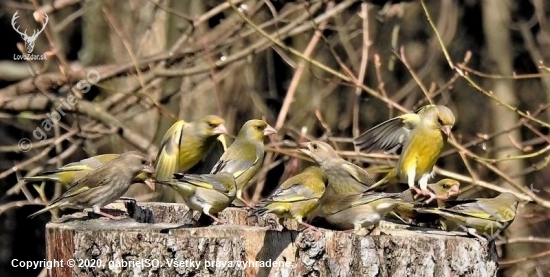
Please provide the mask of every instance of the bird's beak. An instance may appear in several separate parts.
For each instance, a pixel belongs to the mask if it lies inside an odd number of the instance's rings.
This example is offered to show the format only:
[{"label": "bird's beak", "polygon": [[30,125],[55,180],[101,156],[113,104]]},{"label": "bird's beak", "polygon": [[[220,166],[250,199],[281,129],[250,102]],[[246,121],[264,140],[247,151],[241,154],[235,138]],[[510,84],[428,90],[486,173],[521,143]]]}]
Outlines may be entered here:
[{"label": "bird's beak", "polygon": [[457,195],[461,194],[460,193],[459,187],[455,186],[452,186],[449,192],[449,196]]},{"label": "bird's beak", "polygon": [[277,132],[278,131],[271,126],[269,124],[264,130],[263,135],[266,136],[270,135],[271,134],[276,134]]},{"label": "bird's beak", "polygon": [[304,154],[309,156],[311,152],[309,149],[309,142],[303,142],[298,145],[302,148],[297,150],[301,151],[300,152]]},{"label": "bird's beak", "polygon": [[154,174],[155,172],[155,168],[151,165],[147,165],[143,167],[143,172],[149,174]]},{"label": "bird's beak", "polygon": [[441,130],[448,136],[449,136],[451,131],[452,127],[451,125],[443,125],[445,126],[441,126]]},{"label": "bird's beak", "polygon": [[153,191],[157,190],[156,189],[154,180],[150,179],[148,179],[143,182]]},{"label": "bird's beak", "polygon": [[[149,175],[154,175],[155,172],[155,168],[151,165],[147,165],[143,167],[143,172],[148,174]],[[154,180],[150,177],[143,182],[153,191],[155,191],[155,185]]]},{"label": "bird's beak", "polygon": [[214,133],[217,134],[228,134],[227,128],[226,128],[224,124],[221,124],[219,125],[213,129]]}]

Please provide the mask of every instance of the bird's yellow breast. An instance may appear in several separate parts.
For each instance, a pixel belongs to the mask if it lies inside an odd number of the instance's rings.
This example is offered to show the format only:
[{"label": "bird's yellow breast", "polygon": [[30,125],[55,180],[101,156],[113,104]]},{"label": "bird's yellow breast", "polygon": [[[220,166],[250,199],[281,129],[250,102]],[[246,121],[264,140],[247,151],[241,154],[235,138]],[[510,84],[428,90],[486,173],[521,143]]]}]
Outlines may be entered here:
[{"label": "bird's yellow breast", "polygon": [[179,156],[179,163],[178,172],[184,172],[190,169],[202,159],[204,155],[202,152],[200,147],[198,148],[189,149],[186,151],[180,151]]},{"label": "bird's yellow breast", "polygon": [[181,144],[186,146],[181,148],[179,150],[178,172],[184,172],[190,169],[203,159],[207,154],[213,144],[216,140],[216,137],[206,139],[203,143],[198,143],[199,140],[185,139],[182,140]]},{"label": "bird's yellow breast", "polygon": [[443,136],[437,128],[433,130],[426,130],[419,136],[414,136],[404,148],[397,165],[398,170],[401,178],[406,178],[406,174],[413,168],[415,168],[415,179],[418,180],[422,175],[430,172],[435,164],[444,147],[444,141]]}]

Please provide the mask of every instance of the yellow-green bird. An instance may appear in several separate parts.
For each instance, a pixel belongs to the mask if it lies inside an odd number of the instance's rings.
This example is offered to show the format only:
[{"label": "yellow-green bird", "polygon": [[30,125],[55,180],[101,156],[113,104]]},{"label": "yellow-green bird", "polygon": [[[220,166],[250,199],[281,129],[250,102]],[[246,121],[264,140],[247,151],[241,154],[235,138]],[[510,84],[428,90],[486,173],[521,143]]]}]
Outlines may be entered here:
[{"label": "yellow-green bird", "polygon": [[344,230],[348,230],[353,229],[357,235],[366,235],[366,228],[376,225],[399,203],[402,193],[366,192],[358,194],[350,194],[345,196],[337,195],[327,198],[322,205],[324,219],[329,223],[339,229]]},{"label": "yellow-green bird", "polygon": [[[437,202],[432,202],[428,204],[425,203],[427,197],[422,197],[415,199],[413,194],[414,190],[410,189],[403,193],[402,201],[397,204],[394,210],[389,214],[400,220],[405,224],[409,224],[413,222],[422,223],[433,222],[437,220],[432,217],[420,216],[415,210],[415,208],[426,207],[444,207],[445,205],[444,200],[437,200]],[[457,180],[451,179],[443,179],[435,183],[428,184],[428,189],[437,195],[444,195],[449,200],[455,200],[458,196],[460,192],[460,184]]]},{"label": "yellow-green bird", "polygon": [[175,190],[184,200],[186,205],[194,212],[203,213],[210,217],[216,222],[221,222],[221,220],[215,216],[230,205],[236,196],[236,185],[234,176],[230,173],[223,172],[216,174],[174,174],[174,180],[170,181],[159,181],[159,183],[168,186]]},{"label": "yellow-green bird", "polygon": [[[433,173],[433,168],[444,148],[451,130],[455,123],[455,117],[453,113],[448,107],[441,105],[426,105],[413,112],[395,117],[380,124],[363,133],[354,140],[354,144],[359,150],[367,152],[376,150],[395,151],[402,147],[400,155],[396,165],[386,176],[371,187],[373,189],[387,183],[404,182],[419,194],[429,196],[428,203],[435,199],[444,199],[444,196],[439,196],[427,189],[427,184]],[[418,182],[420,189],[414,185]]]},{"label": "yellow-green bird", "polygon": [[117,218],[101,211],[101,207],[111,203],[122,196],[134,182],[134,179],[141,174],[153,174],[154,170],[151,160],[142,153],[135,151],[130,151],[122,154],[91,171],[83,177],[77,180],[59,197],[55,199],[45,208],[29,216],[30,218],[55,208],[66,208],[68,207],[78,209],[93,208],[94,213],[113,219]]},{"label": "yellow-green bird", "polygon": [[215,165],[210,173],[215,174],[222,172],[232,173],[236,180],[237,188],[236,199],[241,200],[247,207],[252,207],[242,196],[243,191],[251,179],[255,177],[262,167],[265,153],[263,138],[268,135],[277,133],[277,131],[266,122],[262,120],[248,120],[241,128],[235,140]]},{"label": "yellow-green bird", "polygon": [[162,140],[155,162],[155,179],[161,181],[170,181],[173,177],[173,173],[182,173],[186,172],[199,163],[211,150],[218,141],[218,135],[227,134],[224,118],[214,115],[208,115],[194,122],[187,122],[183,120],[179,120],[172,125],[165,134]]},{"label": "yellow-green bird", "polygon": [[441,208],[417,208],[416,211],[420,213],[427,213],[439,215],[445,219],[455,223],[458,227],[472,235],[481,238],[480,234],[492,239],[499,233],[503,231],[514,221],[517,211],[519,200],[515,194],[506,192],[492,198],[486,198],[468,199],[449,201],[445,201],[447,207]]},{"label": "yellow-green bird", "polygon": [[261,216],[267,213],[273,213],[279,218],[290,218],[294,219],[300,224],[310,229],[316,229],[315,227],[303,221],[303,218],[311,212],[318,204],[328,182],[327,176],[323,170],[316,166],[310,166],[301,173],[289,178],[281,184],[279,188],[269,197],[261,201],[255,205],[255,210],[252,214]]},{"label": "yellow-green bird", "polygon": [[[28,177],[24,177],[23,179],[28,182],[40,182],[49,181],[59,183],[66,187],[68,187],[76,181],[82,178],[95,169],[120,156],[120,154],[104,154],[95,156],[75,162],[67,164],[55,170],[43,171],[36,176]],[[133,183],[144,183],[149,186],[153,190],[155,190],[154,182],[150,178],[152,174],[141,173],[134,179]]]}]

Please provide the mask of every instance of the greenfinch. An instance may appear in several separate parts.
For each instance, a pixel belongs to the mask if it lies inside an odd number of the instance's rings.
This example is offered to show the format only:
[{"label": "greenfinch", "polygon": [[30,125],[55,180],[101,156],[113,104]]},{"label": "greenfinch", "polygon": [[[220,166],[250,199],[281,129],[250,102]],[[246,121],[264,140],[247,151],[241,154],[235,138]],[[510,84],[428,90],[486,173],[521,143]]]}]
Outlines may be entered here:
[{"label": "greenfinch", "polygon": [[299,145],[304,148],[299,150],[313,159],[327,175],[328,183],[324,194],[319,200],[319,204],[307,217],[307,222],[311,221],[316,217],[324,218],[324,207],[327,201],[336,201],[340,197],[344,198],[348,195],[357,195],[367,190],[374,182],[374,181],[366,171],[358,166],[340,157],[333,147],[326,143],[321,141],[310,141]]},{"label": "greenfinch", "polygon": [[154,170],[151,160],[142,153],[135,151],[130,151],[124,153],[96,168],[90,171],[88,174],[77,180],[59,197],[53,200],[43,209],[29,216],[31,218],[50,210],[57,208],[73,208],[77,209],[92,208],[94,213],[113,219],[117,218],[101,211],[102,207],[111,203],[122,196],[133,183],[135,178],[142,173],[149,174],[153,174]]},{"label": "greenfinch", "polygon": [[262,167],[265,153],[263,138],[268,135],[277,133],[277,131],[266,122],[262,120],[248,120],[241,128],[235,140],[225,152],[214,166],[210,174],[216,174],[222,172],[232,173],[235,178],[237,186],[236,198],[233,204],[240,204],[235,203],[237,199],[249,207],[253,207],[241,196],[243,191],[251,179],[255,177]]},{"label": "greenfinch", "polygon": [[323,194],[328,181],[326,174],[323,170],[316,166],[310,166],[301,173],[289,178],[281,184],[279,188],[269,197],[259,202],[255,207],[254,215],[261,216],[267,213],[273,213],[279,218],[290,218],[294,219],[300,224],[310,229],[316,229],[315,227],[303,221],[303,218],[313,210],[317,205],[320,198]]},{"label": "greenfinch", "polygon": [[214,115],[208,115],[194,122],[187,122],[183,120],[179,120],[172,125],[165,134],[162,140],[155,162],[155,179],[161,181],[168,181],[172,179],[174,173],[182,173],[186,172],[196,165],[209,153],[216,143],[218,136],[227,133],[224,119]]},{"label": "greenfinch", "polygon": [[336,194],[361,193],[368,189],[374,182],[369,173],[360,167],[340,157],[336,151],[327,143],[320,141],[312,141],[300,144],[305,149],[299,149],[299,151],[309,156],[318,164],[321,169],[325,171],[328,177],[328,184],[324,195],[329,196]]},{"label": "greenfinch", "polygon": [[[22,178],[28,182],[40,182],[49,181],[61,184],[66,187],[68,187],[78,180],[85,176],[91,171],[120,156],[120,154],[104,154],[95,156],[75,162],[67,164],[57,169],[48,171],[41,172],[36,176]],[[133,183],[144,183],[153,190],[155,190],[154,182],[150,178],[152,174],[141,173],[134,179]]]},{"label": "greenfinch", "polygon": [[[437,199],[444,199],[444,196],[437,195],[427,189],[427,184],[433,173],[433,168],[444,148],[451,130],[455,123],[455,116],[448,107],[440,105],[426,105],[411,113],[401,115],[386,121],[359,135],[354,141],[354,145],[361,151],[370,152],[376,150],[395,151],[401,147],[401,153],[396,165],[386,176],[371,187],[373,189],[387,183],[400,182],[405,182],[420,195],[430,196],[427,202]],[[420,188],[414,186],[417,181]]]},{"label": "greenfinch", "polygon": [[484,235],[488,238],[493,238],[499,233],[503,231],[514,221],[517,211],[518,205],[520,201],[514,193],[505,192],[493,198],[486,198],[468,199],[449,201],[445,201],[447,207],[441,208],[416,208],[416,212],[435,214],[455,224],[461,229],[474,236],[481,238],[480,234]]},{"label": "greenfinch", "polygon": [[224,172],[216,174],[185,174],[175,173],[173,181],[157,181],[161,184],[166,185],[172,188],[183,198],[185,203],[191,211],[205,214],[211,218],[217,223],[222,221],[214,215],[229,207],[236,195],[236,184],[234,176],[230,173]]},{"label": "greenfinch", "polygon": [[[444,200],[438,200],[429,204],[424,203],[426,197],[421,197],[414,200],[413,191],[414,190],[410,189],[405,191],[402,197],[402,201],[397,204],[394,210],[389,214],[407,224],[409,224],[413,222],[420,223],[434,222],[436,220],[431,217],[421,216],[413,209],[420,207],[444,207],[445,205]],[[457,180],[451,179],[443,179],[435,183],[428,184],[428,189],[438,195],[444,195],[449,200],[455,200],[458,196],[460,192],[460,184]]]},{"label": "greenfinch", "polygon": [[357,235],[365,235],[368,227],[376,225],[390,212],[392,211],[399,202],[402,193],[366,192],[357,194],[339,195],[325,199],[322,206],[323,212],[323,218],[330,224],[341,230],[348,230],[352,229]]}]

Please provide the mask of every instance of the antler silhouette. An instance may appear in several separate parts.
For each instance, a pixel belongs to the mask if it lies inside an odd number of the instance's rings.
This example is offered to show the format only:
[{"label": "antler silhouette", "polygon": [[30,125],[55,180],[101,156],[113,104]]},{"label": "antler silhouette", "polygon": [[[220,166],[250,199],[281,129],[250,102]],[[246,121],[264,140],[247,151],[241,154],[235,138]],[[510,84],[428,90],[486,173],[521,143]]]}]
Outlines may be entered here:
[{"label": "antler silhouette", "polygon": [[35,43],[35,41],[37,37],[45,28],[47,24],[49,19],[47,15],[48,14],[44,14],[44,22],[42,25],[42,29],[40,29],[37,33],[37,30],[35,29],[32,36],[28,36],[26,32],[27,30],[23,32],[19,31],[19,26],[16,26],[16,20],[19,18],[18,11],[16,11],[13,16],[11,22],[12,26],[17,33],[19,33],[25,42],[26,49],[29,54],[33,51]]},{"label": "antler silhouette", "polygon": [[20,31],[18,25],[16,28],[16,21],[19,17],[18,15],[18,11],[16,11],[12,18],[11,24],[15,31],[18,33],[25,39],[26,36],[27,38],[26,29],[24,33],[23,33]]}]

